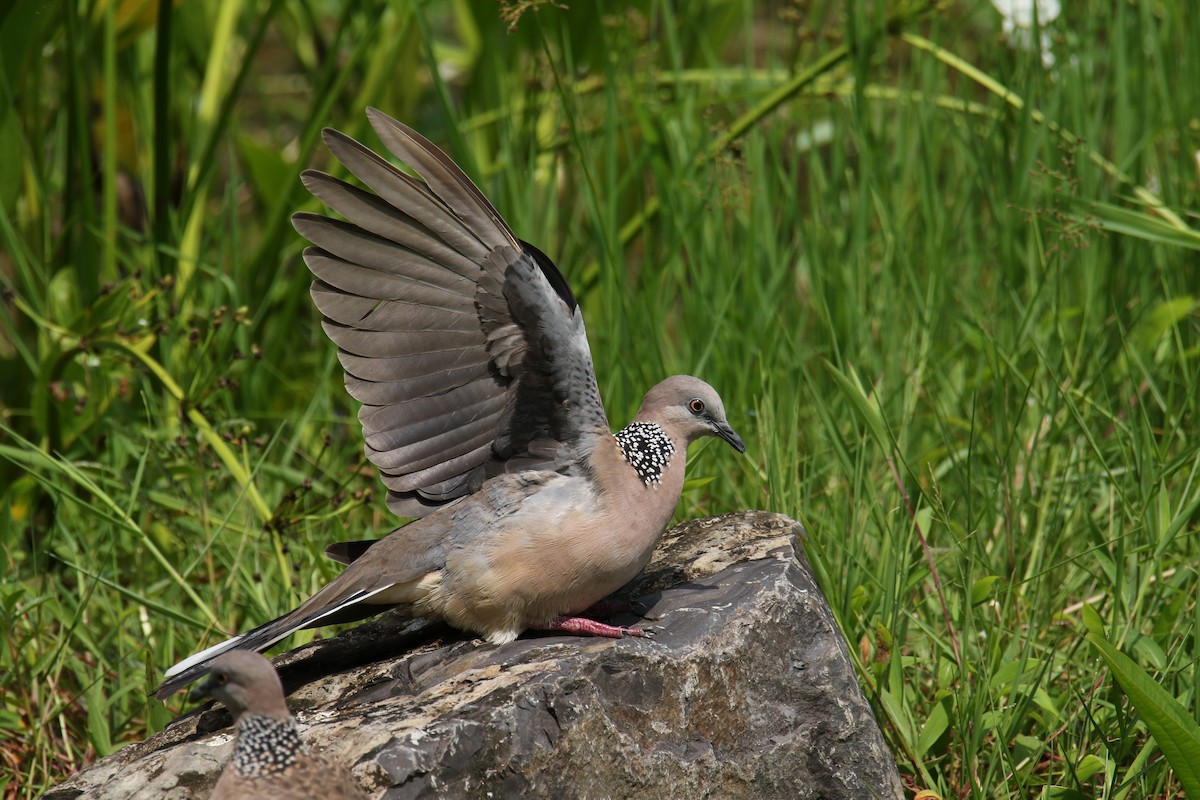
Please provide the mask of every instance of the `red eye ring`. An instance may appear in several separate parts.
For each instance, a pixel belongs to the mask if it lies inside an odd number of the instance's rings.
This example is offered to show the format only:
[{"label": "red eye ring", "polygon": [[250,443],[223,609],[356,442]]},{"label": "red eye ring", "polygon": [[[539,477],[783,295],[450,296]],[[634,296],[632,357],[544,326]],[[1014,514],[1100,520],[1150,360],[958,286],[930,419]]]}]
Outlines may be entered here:
[{"label": "red eye ring", "polygon": [[705,411],[705,403],[700,398],[694,398],[688,402],[688,407],[691,412],[698,415]]}]

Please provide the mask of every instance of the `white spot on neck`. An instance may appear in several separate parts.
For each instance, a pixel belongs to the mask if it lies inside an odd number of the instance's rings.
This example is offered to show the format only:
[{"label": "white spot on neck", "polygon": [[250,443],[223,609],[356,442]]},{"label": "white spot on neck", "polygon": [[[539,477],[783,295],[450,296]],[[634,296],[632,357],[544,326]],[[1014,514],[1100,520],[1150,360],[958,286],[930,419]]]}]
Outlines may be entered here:
[{"label": "white spot on neck", "polygon": [[645,485],[649,487],[661,485],[663,476],[676,449],[671,439],[660,424],[648,422],[633,422],[614,435],[620,452],[625,461],[631,466]]}]

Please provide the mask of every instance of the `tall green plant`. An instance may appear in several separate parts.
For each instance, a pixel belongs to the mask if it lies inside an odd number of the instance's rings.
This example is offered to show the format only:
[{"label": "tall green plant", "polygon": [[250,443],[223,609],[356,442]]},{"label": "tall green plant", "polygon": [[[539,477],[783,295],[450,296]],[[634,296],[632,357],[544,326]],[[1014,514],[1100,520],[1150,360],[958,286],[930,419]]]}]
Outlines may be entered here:
[{"label": "tall green plant", "polygon": [[805,545],[909,784],[942,796],[1169,797],[1183,785],[1132,708],[1114,700],[1076,623],[1087,601],[1172,697],[1189,697],[1195,677],[1196,511],[1200,490],[1194,225],[1200,61],[1190,57],[1185,4],[1083,4],[1049,28],[1056,65],[1004,38],[991,7],[825,1],[769,7],[738,0],[558,5],[465,3],[114,2],[52,5],[18,0],[0,9],[0,500],[0,539],[6,570],[0,612],[10,634],[0,660],[0,753],[7,796],[31,797],[76,767],[165,725],[175,709],[145,700],[162,668],[214,638],[281,613],[333,574],[319,553],[327,541],[381,533],[393,525],[364,457],[338,364],[312,309],[289,213],[314,206],[295,180],[301,168],[329,166],[316,140],[326,124],[367,140],[362,108],[373,104],[412,123],[463,163],[520,235],[554,256],[579,293],[610,418],[627,419],[646,386],[669,372],[694,372],[719,387],[750,454],[736,463],[709,446],[696,452],[680,517],[758,506],[797,516],[809,531]]}]

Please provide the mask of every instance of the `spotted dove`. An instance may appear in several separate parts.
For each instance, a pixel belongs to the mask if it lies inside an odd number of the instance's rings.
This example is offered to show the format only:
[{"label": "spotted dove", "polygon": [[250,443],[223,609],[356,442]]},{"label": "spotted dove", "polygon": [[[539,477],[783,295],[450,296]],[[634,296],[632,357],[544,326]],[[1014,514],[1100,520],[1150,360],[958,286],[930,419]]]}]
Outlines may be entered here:
[{"label": "spotted dove", "polygon": [[564,277],[546,255],[517,237],[484,196],[446,155],[410,128],[371,108],[368,118],[387,148],[422,177],[407,174],[346,135],[327,129],[323,137],[332,154],[374,193],[314,170],[303,173],[305,187],[348,221],[299,212],[292,219],[297,230],[314,244],[303,255],[316,278],[310,290],[345,370],[346,389],[359,403],[367,456],[379,470],[395,513],[419,518],[378,541],[334,544],[325,552],[349,567],[291,613],[190,657],[168,671],[156,694],[162,698],[193,678],[214,656],[231,649],[264,650],[299,629],[357,620],[398,605],[504,644],[530,627],[616,637],[644,633],[575,616],[625,584],[646,565],[681,496],[688,444],[712,434],[744,453],[744,443],[728,424],[720,396],[707,383],[690,376],[672,376],[650,389],[632,423],[612,434],[600,399],[580,308]]},{"label": "spotted dove", "polygon": [[231,757],[214,788],[212,800],[246,800],[250,798],[274,798],[278,800],[363,800],[363,796],[347,769],[314,753],[302,739],[296,721],[286,706],[280,679],[270,662],[259,654],[243,650],[235,650],[221,655],[211,662],[207,679],[192,691],[191,700],[213,697],[223,703],[234,718],[237,740]]}]

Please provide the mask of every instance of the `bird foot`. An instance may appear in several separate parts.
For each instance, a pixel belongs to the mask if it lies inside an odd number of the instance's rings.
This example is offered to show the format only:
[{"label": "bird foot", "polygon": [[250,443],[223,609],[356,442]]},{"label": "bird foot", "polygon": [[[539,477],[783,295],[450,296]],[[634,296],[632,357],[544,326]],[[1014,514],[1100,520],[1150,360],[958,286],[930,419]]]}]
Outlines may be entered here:
[{"label": "bird foot", "polygon": [[654,632],[641,629],[610,625],[582,617],[559,617],[540,629],[608,638],[639,637],[653,638]]}]

